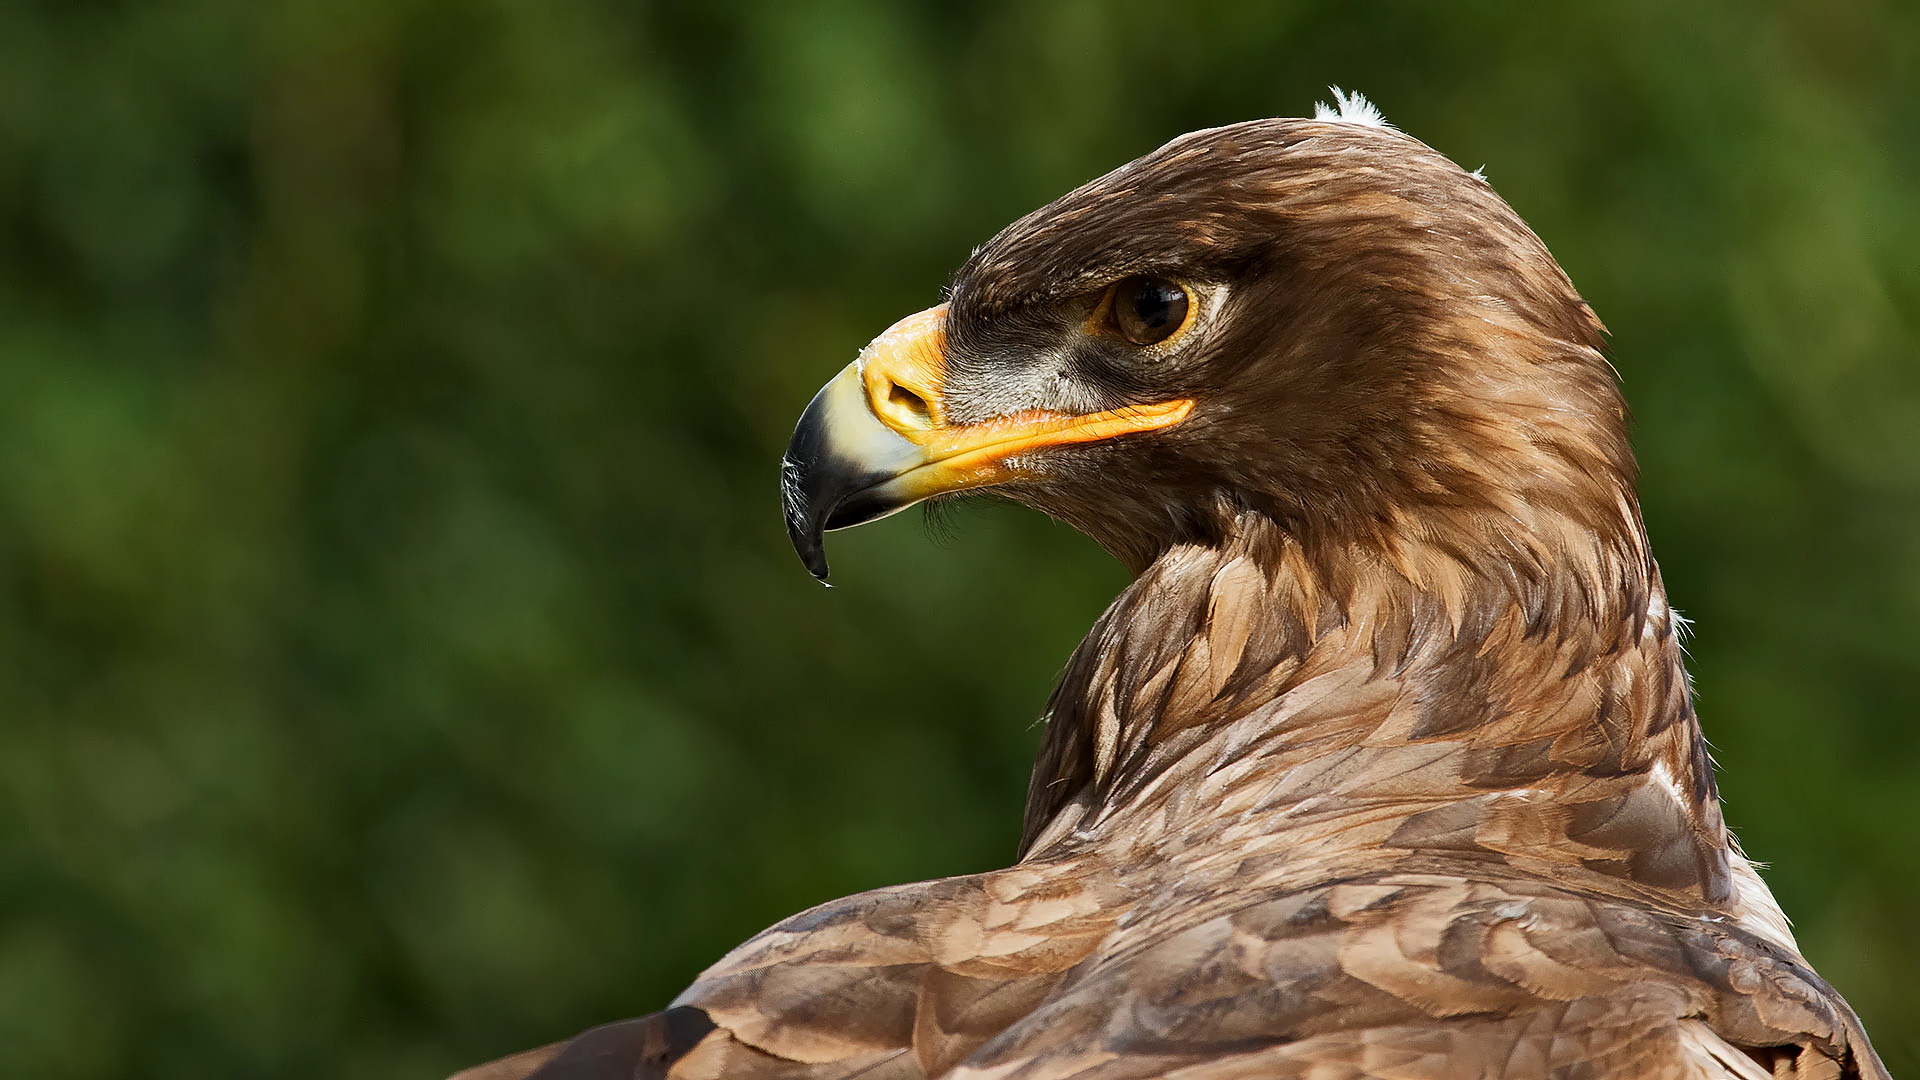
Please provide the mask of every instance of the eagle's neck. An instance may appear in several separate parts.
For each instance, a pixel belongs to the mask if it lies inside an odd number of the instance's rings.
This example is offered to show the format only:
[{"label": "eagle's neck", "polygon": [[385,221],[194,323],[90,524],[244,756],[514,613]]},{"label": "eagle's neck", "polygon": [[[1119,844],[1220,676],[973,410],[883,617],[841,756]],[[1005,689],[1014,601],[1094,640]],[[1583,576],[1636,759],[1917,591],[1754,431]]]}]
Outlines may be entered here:
[{"label": "eagle's neck", "polygon": [[1476,566],[1458,555],[1412,543],[1310,552],[1263,516],[1245,513],[1219,542],[1170,548],[1111,606],[1075,654],[1050,706],[1049,729],[1030,793],[1026,841],[1030,854],[1110,842],[1154,845],[1170,860],[1230,859],[1238,873],[1325,874],[1393,850],[1397,857],[1486,861],[1523,874],[1583,875],[1712,910],[1724,908],[1736,884],[1709,761],[1695,719],[1673,616],[1630,503],[1617,537],[1556,545],[1559,555],[1522,572],[1511,555]]}]

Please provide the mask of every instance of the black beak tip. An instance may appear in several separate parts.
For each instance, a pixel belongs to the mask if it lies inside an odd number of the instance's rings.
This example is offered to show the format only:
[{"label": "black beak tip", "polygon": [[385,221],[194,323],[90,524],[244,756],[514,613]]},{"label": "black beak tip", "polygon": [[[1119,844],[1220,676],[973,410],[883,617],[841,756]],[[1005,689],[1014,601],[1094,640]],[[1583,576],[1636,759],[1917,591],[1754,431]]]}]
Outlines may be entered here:
[{"label": "black beak tip", "polygon": [[806,490],[803,464],[789,455],[782,461],[781,480],[783,511],[790,540],[796,553],[812,576],[824,583],[829,576],[829,567],[824,551],[825,514],[815,507]]},{"label": "black beak tip", "polygon": [[824,546],[820,536],[816,534],[805,538],[795,535],[793,541],[796,552],[811,575],[822,583],[827,582],[829,575],[829,566],[824,553]]}]

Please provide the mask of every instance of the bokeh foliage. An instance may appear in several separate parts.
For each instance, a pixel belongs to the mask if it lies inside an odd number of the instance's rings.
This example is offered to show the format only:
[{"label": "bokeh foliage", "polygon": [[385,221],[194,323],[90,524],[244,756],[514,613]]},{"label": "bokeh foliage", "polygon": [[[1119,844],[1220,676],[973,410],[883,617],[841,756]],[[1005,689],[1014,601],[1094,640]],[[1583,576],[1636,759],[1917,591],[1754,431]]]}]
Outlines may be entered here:
[{"label": "bokeh foliage", "polygon": [[848,890],[998,865],[1010,857],[1036,716],[1055,668],[1124,576],[1078,536],[1008,508],[967,509],[940,545],[910,516],[834,539],[837,590],[820,590],[786,551],[773,492],[778,450],[809,392],[891,319],[928,304],[967,250],[1012,217],[1187,128],[1303,111],[1333,82],[1368,91],[1396,123],[1489,177],[1555,250],[1613,330],[1615,359],[1638,414],[1647,514],[1675,602],[1699,621],[1694,666],[1733,821],[1795,918],[1808,956],[1855,1001],[1897,1072],[1920,1064],[1920,656],[1920,11],[1899,0],[1511,3],[646,3],[639,0],[52,0],[0,6],[0,1077],[419,1077],[660,1005],[710,959],[773,919]]}]

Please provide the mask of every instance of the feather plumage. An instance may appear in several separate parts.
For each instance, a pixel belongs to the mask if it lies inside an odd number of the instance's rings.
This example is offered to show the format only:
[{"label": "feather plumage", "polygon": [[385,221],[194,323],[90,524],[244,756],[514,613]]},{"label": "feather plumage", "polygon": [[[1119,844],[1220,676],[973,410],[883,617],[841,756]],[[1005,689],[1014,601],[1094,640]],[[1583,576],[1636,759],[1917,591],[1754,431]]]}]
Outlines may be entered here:
[{"label": "feather plumage", "polygon": [[[1725,829],[1672,615],[1640,520],[1624,412],[1594,316],[1538,240],[1486,184],[1346,100],[1326,121],[1260,121],[1186,136],[1012,224],[961,268],[947,315],[945,413],[968,424],[1035,408],[1111,408],[1177,394],[1198,401],[1191,420],[1161,434],[1048,455],[1011,494],[1086,531],[1139,573],[1076,650],[1049,704],[1018,864],[1002,871],[866,892],[793,917],[724,957],[664,1012],[462,1075],[468,1077],[1070,1078],[1885,1077],[1856,1018],[1799,955],[1776,905]],[[1091,297],[1119,276],[1149,271],[1192,282],[1206,314],[1197,344],[1157,369],[1069,348]]]}]

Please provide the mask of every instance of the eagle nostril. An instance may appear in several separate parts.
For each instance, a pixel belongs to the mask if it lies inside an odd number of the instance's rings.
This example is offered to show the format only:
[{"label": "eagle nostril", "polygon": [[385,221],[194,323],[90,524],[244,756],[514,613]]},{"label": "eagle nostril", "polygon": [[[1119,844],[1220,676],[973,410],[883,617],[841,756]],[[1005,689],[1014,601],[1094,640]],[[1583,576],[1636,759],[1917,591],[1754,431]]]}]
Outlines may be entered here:
[{"label": "eagle nostril", "polygon": [[888,418],[919,430],[932,427],[932,408],[926,398],[899,382],[889,380],[889,387],[885,401]]}]

